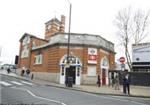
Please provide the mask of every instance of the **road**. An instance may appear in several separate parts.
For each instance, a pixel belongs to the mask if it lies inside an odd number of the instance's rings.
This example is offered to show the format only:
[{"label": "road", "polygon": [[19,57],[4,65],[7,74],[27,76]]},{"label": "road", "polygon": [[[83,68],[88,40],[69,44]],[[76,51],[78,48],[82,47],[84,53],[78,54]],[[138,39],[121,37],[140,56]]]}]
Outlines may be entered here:
[{"label": "road", "polygon": [[0,100],[1,104],[9,105],[14,104],[18,105],[22,104],[23,105],[56,105],[150,105],[150,99],[142,98],[130,97],[112,96],[105,95],[100,95],[88,93],[67,89],[59,88],[48,86],[36,84],[29,81],[23,80],[13,77],[4,75],[0,75],[0,82],[1,98]]}]

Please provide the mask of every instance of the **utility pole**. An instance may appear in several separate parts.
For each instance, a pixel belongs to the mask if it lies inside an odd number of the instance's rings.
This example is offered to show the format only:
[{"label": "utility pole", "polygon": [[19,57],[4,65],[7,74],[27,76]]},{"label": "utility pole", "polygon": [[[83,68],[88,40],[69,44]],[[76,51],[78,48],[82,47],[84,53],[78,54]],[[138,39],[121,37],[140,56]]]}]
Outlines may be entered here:
[{"label": "utility pole", "polygon": [[71,16],[72,6],[70,2],[69,1],[69,0],[68,1],[70,5],[69,10],[69,24],[68,33],[68,37],[67,50],[67,61],[66,65],[67,63],[66,72],[66,78],[65,83],[67,87],[72,87],[72,83],[70,79],[73,77],[69,77],[70,67],[70,37],[71,23]]},{"label": "utility pole", "polygon": [[67,64],[71,63],[70,62],[69,60],[70,52],[70,35],[71,23],[71,16],[72,4],[68,1],[70,5],[70,6],[69,10],[70,8],[69,13],[69,26],[68,33],[68,37],[67,50]]}]

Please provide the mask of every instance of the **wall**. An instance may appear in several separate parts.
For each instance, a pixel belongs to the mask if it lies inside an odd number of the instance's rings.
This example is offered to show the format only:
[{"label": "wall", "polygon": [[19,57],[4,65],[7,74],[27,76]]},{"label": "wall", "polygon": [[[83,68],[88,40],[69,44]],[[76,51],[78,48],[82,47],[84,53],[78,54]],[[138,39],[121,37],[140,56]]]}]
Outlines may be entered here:
[{"label": "wall", "polygon": [[[41,79],[47,80],[60,83],[59,82],[60,70],[60,66],[59,66],[61,58],[65,55],[67,54],[67,46],[66,46],[55,45],[51,46],[36,50],[32,50],[31,55],[31,61],[30,65],[31,71],[35,73],[35,77]],[[70,54],[71,54],[79,58],[82,64],[81,71],[82,75],[81,76],[81,84],[96,84],[97,79],[97,75],[93,76],[87,76],[87,67],[91,65],[90,63],[89,65],[88,62],[88,47],[86,46],[82,47],[78,46],[70,46]],[[112,69],[114,67],[114,63],[111,62],[114,62],[114,53],[110,53],[104,50],[97,48],[97,64],[92,64],[93,65],[91,66],[96,66],[96,72],[97,74],[101,74],[101,69],[100,65],[101,60],[103,57],[107,57],[107,58],[110,62],[109,61],[109,65]],[[43,63],[41,64],[35,65],[34,63],[35,55],[36,55],[39,50],[43,55]],[[22,60],[23,62],[23,59]]]},{"label": "wall", "polygon": [[44,80],[47,81],[57,83],[59,83],[60,74],[58,73],[54,73],[40,72],[32,72],[34,75],[34,79]]},{"label": "wall", "polygon": [[[31,71],[43,72],[47,72],[48,70],[48,49],[42,49],[38,50],[32,51],[31,56],[31,64],[30,65]],[[42,64],[34,64],[35,56],[36,55],[39,50],[40,52],[43,56],[42,60]]]},{"label": "wall", "polygon": [[[150,44],[149,46],[145,46],[141,47],[135,49],[134,47],[133,49],[133,62],[150,62]],[[139,60],[136,59],[139,58]]]},{"label": "wall", "polygon": [[[46,81],[57,83],[59,83],[60,74],[58,73],[54,73],[40,72],[36,72],[32,71],[30,74],[30,78],[31,78],[31,74],[35,74],[34,75],[33,79],[45,80]],[[17,69],[16,72],[16,74],[21,75],[21,69]]]},{"label": "wall", "polygon": [[[28,43],[24,45],[23,44],[22,40],[20,43],[19,59],[19,62],[18,67],[20,68],[24,66],[27,68],[29,68],[30,64],[30,53],[31,55],[30,51],[32,47],[32,44],[30,43]],[[24,58],[21,57],[22,53],[23,50],[26,45],[28,50],[29,50],[28,57],[22,57]],[[30,39],[30,41],[31,41],[31,40]]]},{"label": "wall", "polygon": [[60,61],[59,54],[59,46],[52,46],[48,48],[48,55],[47,59],[44,59],[48,61],[48,65],[47,72],[55,73],[59,73],[60,69],[59,71],[60,67],[59,69],[59,59]]},{"label": "wall", "polygon": [[83,74],[81,77],[81,84],[87,84],[92,85],[96,85],[97,81],[97,76],[87,76],[87,74]]}]

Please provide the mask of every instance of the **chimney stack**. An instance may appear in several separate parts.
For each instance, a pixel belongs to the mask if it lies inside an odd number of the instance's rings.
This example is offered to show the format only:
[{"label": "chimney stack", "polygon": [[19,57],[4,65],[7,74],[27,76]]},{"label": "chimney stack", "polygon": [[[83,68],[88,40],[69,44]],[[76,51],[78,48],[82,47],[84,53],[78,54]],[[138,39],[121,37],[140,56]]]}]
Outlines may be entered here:
[{"label": "chimney stack", "polygon": [[61,21],[60,28],[60,32],[64,33],[65,31],[65,16],[63,15],[61,15]]}]

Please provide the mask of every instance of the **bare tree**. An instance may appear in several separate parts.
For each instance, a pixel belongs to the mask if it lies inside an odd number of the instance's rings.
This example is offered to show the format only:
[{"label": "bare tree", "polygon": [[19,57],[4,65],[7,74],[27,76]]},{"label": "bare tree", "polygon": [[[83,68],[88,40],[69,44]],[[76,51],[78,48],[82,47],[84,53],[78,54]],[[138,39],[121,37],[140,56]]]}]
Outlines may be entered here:
[{"label": "bare tree", "polygon": [[148,30],[147,29],[149,25],[149,12],[145,13],[143,12],[145,11],[137,10],[139,11],[135,12],[135,14],[133,18],[133,22],[134,20],[133,25],[133,34],[134,44],[137,44],[141,42],[148,34]]},{"label": "bare tree", "polygon": [[137,12],[133,12],[132,13],[131,8],[128,8],[124,9],[118,12],[118,13],[115,19],[115,23],[118,29],[117,36],[119,40],[121,45],[123,45],[128,66],[129,66],[130,70],[132,69],[132,65],[131,56],[129,50],[129,49],[131,45],[130,46],[131,42],[133,45],[132,41],[134,41],[134,44],[138,44],[139,43],[148,35],[146,31],[147,31],[147,28],[149,24],[147,23],[149,23],[148,19],[149,17],[149,13],[145,14],[143,13],[145,12],[140,12],[140,10],[136,11]]}]

